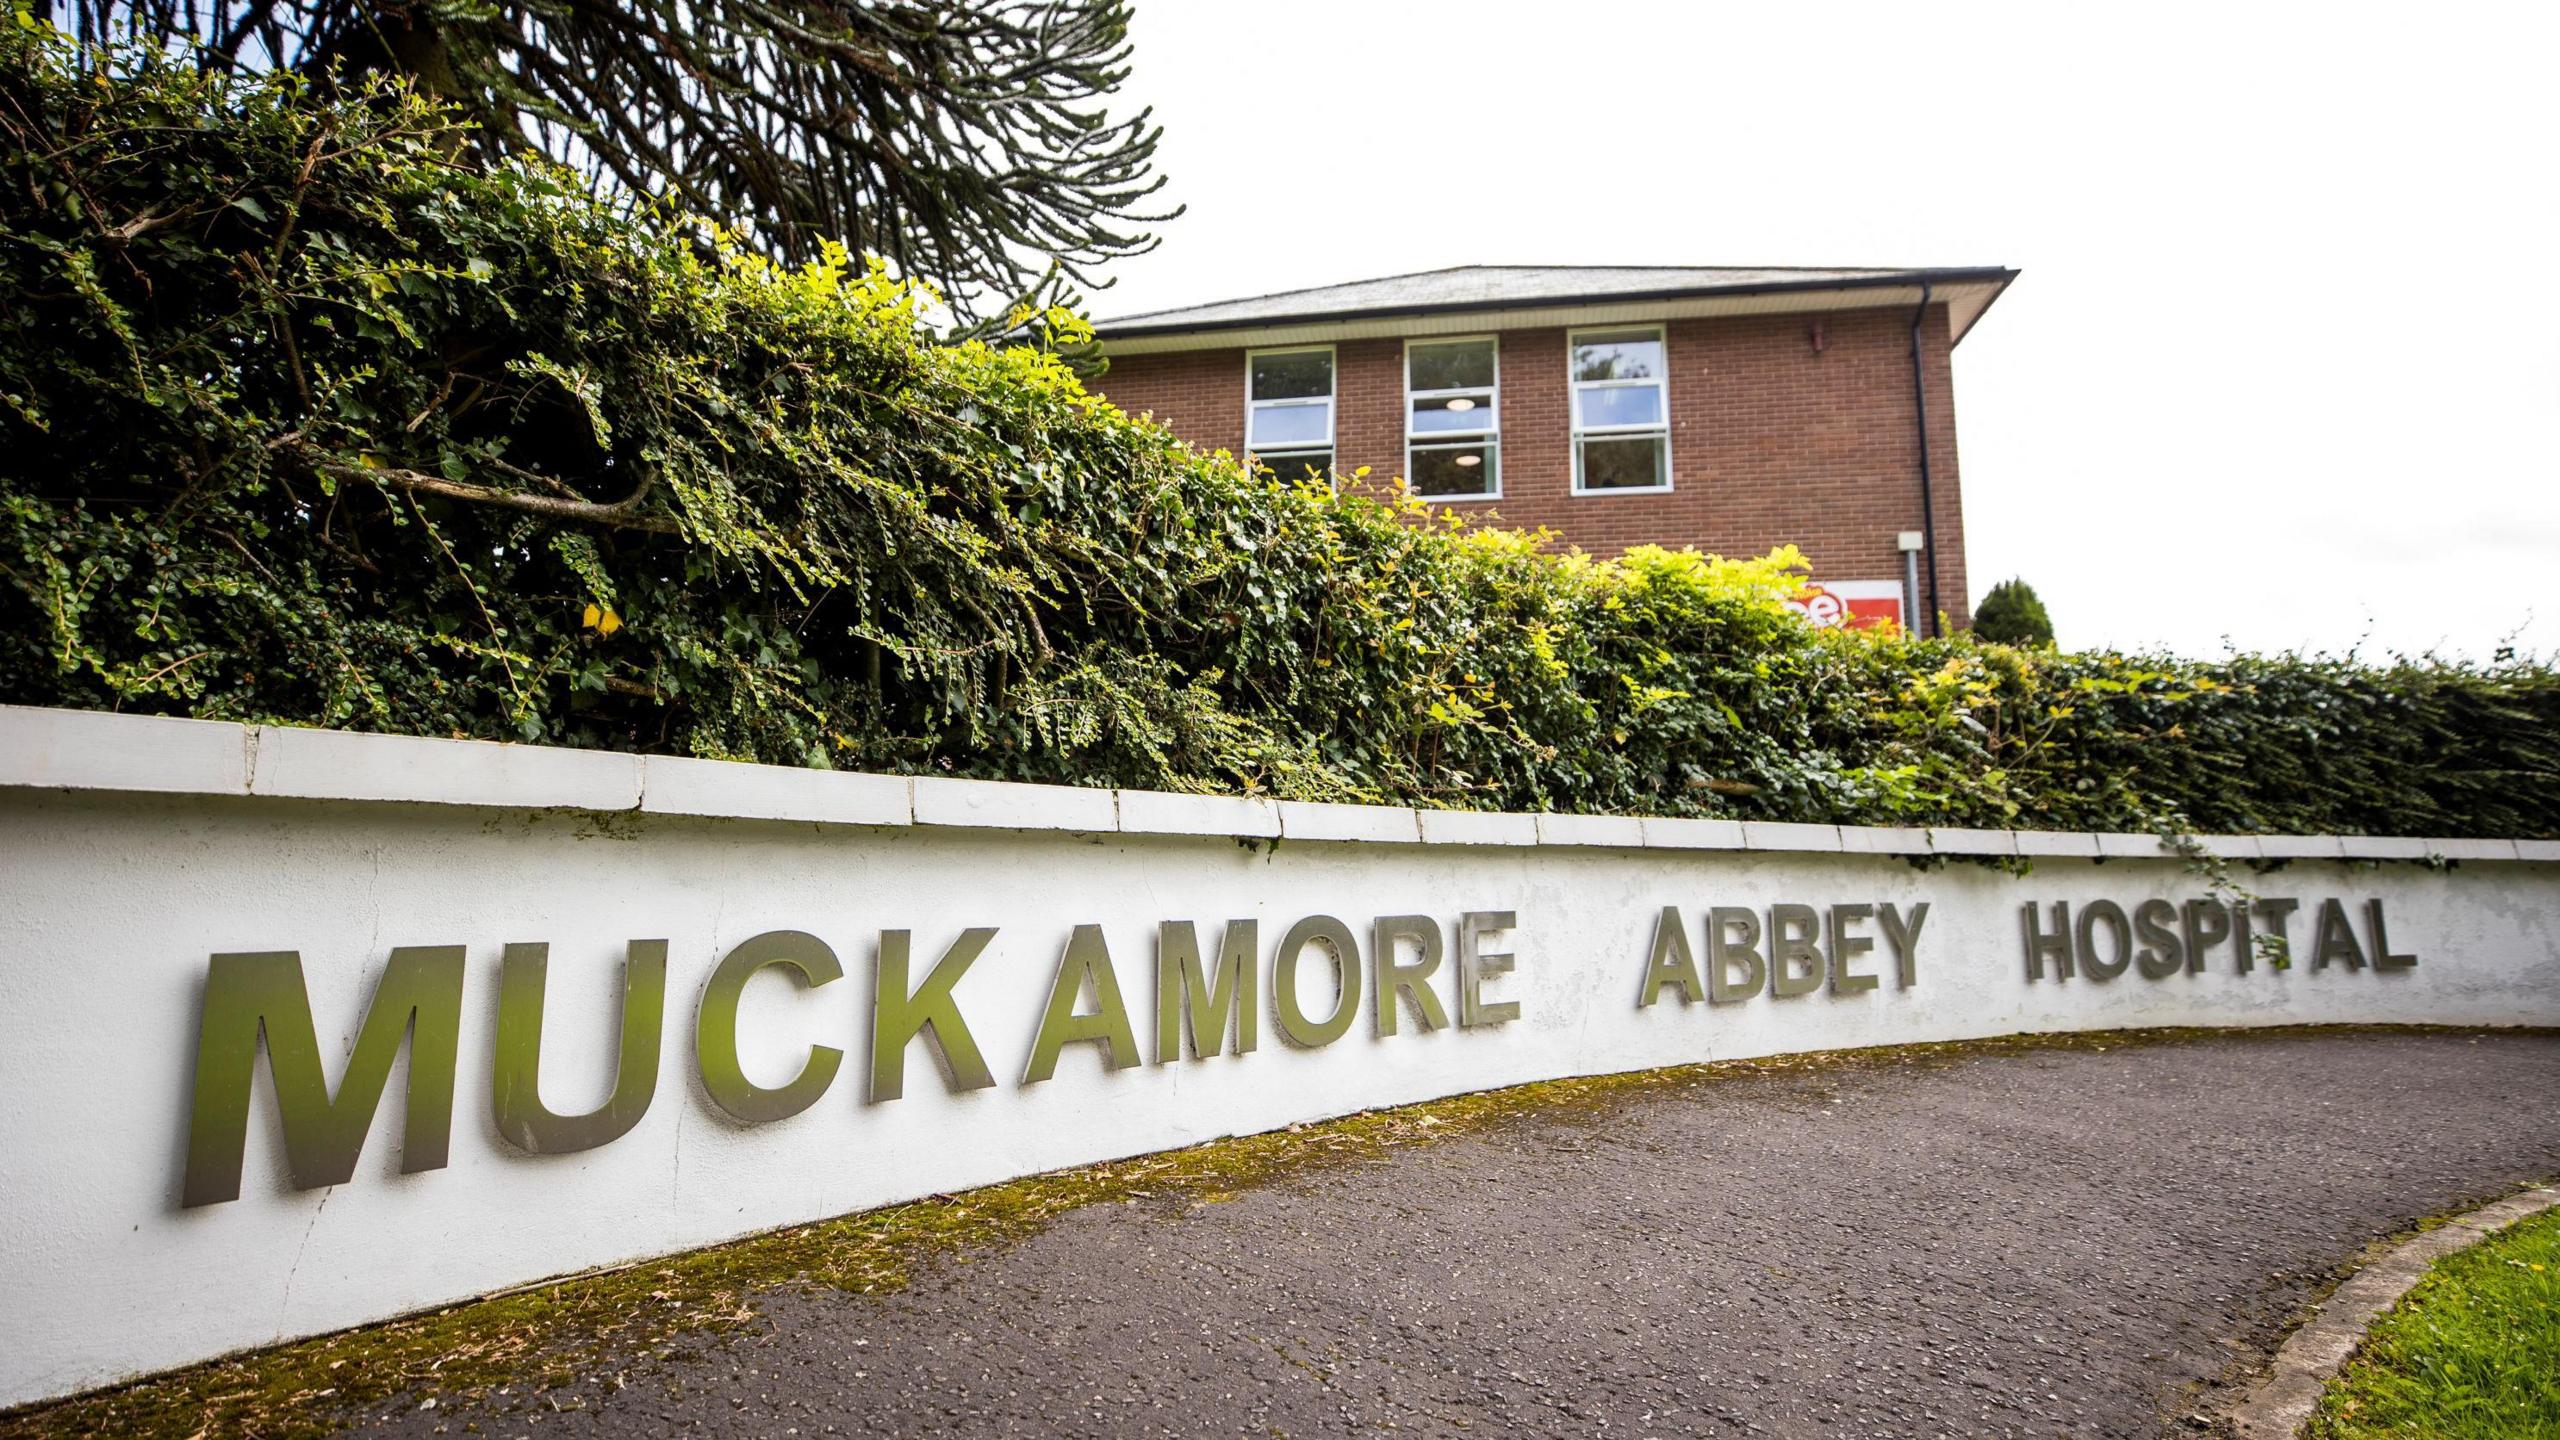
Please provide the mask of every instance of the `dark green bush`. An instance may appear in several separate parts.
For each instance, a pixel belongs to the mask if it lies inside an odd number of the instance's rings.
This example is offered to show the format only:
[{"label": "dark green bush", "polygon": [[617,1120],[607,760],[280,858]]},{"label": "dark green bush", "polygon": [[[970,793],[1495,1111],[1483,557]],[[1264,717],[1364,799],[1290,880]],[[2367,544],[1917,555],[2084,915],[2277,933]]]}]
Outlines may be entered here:
[{"label": "dark green bush", "polygon": [[1974,612],[1972,634],[1979,640],[2015,645],[2053,645],[2054,631],[2045,606],[2033,588],[2020,579],[2013,578],[1994,585]]},{"label": "dark green bush", "polygon": [[1537,540],[1251,473],[1113,410],[1039,349],[931,344],[904,289],[845,260],[786,273],[680,216],[619,217],[553,171],[461,168],[444,116],[388,90],[326,98],[126,55],[108,80],[75,73],[58,41],[24,21],[0,47],[0,700],[734,757],[785,763],[1461,806],[1944,824],[2550,834],[2560,811],[2560,680],[2550,668],[2239,658],[2209,664],[1811,632],[1786,611],[1791,556],[1739,563],[1655,550],[1606,564],[1542,554]]}]

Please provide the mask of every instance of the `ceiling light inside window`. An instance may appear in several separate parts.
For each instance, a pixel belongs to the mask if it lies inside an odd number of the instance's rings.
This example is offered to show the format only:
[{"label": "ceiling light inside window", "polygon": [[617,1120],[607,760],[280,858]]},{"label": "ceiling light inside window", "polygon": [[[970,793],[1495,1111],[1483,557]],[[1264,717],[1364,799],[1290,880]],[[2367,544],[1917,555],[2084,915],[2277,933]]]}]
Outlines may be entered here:
[{"label": "ceiling light inside window", "polygon": [[1477,403],[1473,399],[1461,397],[1450,400],[1446,404],[1445,409],[1450,412],[1466,412],[1475,409]]},{"label": "ceiling light inside window", "polygon": [[1481,464],[1481,456],[1473,454],[1466,454],[1455,457],[1453,464],[1463,468],[1470,468]]}]

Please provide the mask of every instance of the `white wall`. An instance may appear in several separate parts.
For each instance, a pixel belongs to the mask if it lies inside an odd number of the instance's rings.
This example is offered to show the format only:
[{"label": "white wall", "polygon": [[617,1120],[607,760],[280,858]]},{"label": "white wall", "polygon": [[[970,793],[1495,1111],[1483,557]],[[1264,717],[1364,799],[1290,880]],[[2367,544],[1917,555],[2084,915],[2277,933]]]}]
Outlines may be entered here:
[{"label": "white wall", "polygon": [[[241,1348],[363,1322],[538,1278],[1037,1171],[1374,1107],[1549,1077],[1803,1050],[2077,1028],[2361,1021],[2560,1024],[2560,847],[2471,842],[2248,841],[2245,850],[2459,854],[2457,867],[2306,859],[2248,885],[2297,900],[2295,969],[2238,975],[2224,946],[2201,975],[2027,983],[2017,909],[2027,901],[2200,897],[2203,882],[2134,837],[2029,837],[2027,848],[2077,847],[2018,878],[1967,862],[1930,869],[1869,849],[2016,850],[2016,836],[1435,815],[815,774],[498,747],[0,709],[0,1295],[0,1405],[38,1399]],[[298,949],[333,1079],[391,946],[469,946],[455,1131],[447,1169],[398,1174],[404,1067],[395,1075],[351,1183],[291,1191],[262,1064],[241,1199],[184,1210],[177,1201],[200,1001],[213,952]],[[1374,1038],[1368,1016],[1328,1048],[1296,1051],[1277,1036],[1268,994],[1270,946],[1299,917],[1427,913],[1447,928],[1468,910],[1514,910],[1517,972],[1487,986],[1523,1013],[1509,1026]],[[1263,925],[1263,1030],[1257,1052],[1105,1073],[1093,1046],[1069,1046],[1053,1081],[1018,1084],[1062,944],[1077,923],[1103,926],[1142,1047],[1150,1049],[1156,924],[1247,917]],[[1913,989],[1896,987],[1889,947],[1868,958],[1872,993],[1636,1008],[1657,910],[1681,905],[1695,939],[1707,905],[1930,903]],[[552,944],[545,1098],[561,1112],[600,1104],[610,1081],[622,945],[635,937],[670,941],[667,1031],[655,1103],[631,1134],[581,1155],[527,1157],[500,1141],[488,1116],[498,952],[510,940]],[[728,946],[785,927],[818,934],[845,962],[844,981],[801,994],[770,974],[751,984],[740,1027],[750,1075],[778,1083],[814,1042],[847,1052],[826,1098],[785,1122],[742,1128],[711,1107],[694,1077],[693,1001]],[[950,1095],[921,1045],[909,1054],[905,1099],[865,1104],[872,965],[881,929],[913,930],[918,975],[970,925],[1001,927],[957,994],[999,1083]],[[2386,901],[2393,949],[2420,957],[2409,971],[2311,969],[2309,912],[2326,898]],[[1310,1006],[1330,998],[1320,957],[1311,957]]]}]

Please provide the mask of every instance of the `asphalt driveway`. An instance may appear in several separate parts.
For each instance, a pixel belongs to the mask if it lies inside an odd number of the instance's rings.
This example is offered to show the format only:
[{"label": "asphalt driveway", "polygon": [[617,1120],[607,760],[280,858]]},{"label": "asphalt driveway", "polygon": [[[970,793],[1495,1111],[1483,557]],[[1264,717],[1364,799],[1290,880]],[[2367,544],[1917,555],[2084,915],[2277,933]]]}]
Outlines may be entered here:
[{"label": "asphalt driveway", "polygon": [[375,1417],[367,1433],[604,1436],[1556,1435],[1561,1436],[2147,1436],[2190,1432],[2203,1389],[2271,1348],[2288,1317],[2361,1247],[2414,1221],[2560,1172],[2560,1036],[2370,1033],[2079,1048],[1703,1082],[1632,1101],[1597,1124],[1523,1121],[1182,1209],[1106,1204],[1075,1212],[1028,1241],[941,1266],[888,1297],[775,1292],[751,1332],[692,1354],[552,1388]]}]

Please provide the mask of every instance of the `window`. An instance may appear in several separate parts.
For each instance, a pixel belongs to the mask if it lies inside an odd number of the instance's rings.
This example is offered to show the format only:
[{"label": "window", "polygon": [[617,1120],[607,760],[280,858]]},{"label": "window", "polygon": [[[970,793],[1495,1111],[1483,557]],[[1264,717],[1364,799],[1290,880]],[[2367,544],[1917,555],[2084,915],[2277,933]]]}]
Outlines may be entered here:
[{"label": "window", "polygon": [[1660,328],[1582,331],[1571,336],[1568,345],[1574,451],[1574,480],[1576,493],[1611,493],[1670,489],[1665,352]]},{"label": "window", "polygon": [[1249,353],[1246,447],[1255,460],[1286,479],[1328,475],[1333,468],[1335,357],[1331,347]]},{"label": "window", "polygon": [[1495,498],[1500,496],[1496,342],[1490,336],[1442,341],[1409,342],[1406,349],[1408,428],[1407,484],[1414,494],[1435,499]]}]

